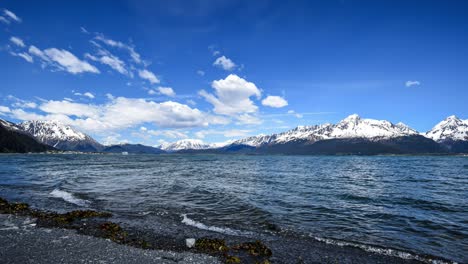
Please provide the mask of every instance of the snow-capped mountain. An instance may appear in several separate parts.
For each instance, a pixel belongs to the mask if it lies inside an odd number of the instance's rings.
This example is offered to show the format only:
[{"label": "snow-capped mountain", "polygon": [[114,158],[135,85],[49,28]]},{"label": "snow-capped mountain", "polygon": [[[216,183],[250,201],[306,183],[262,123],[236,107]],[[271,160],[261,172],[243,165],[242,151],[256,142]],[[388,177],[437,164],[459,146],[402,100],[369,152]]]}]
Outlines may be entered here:
[{"label": "snow-capped mountain", "polygon": [[310,126],[299,126],[291,130],[277,134],[255,136],[235,141],[234,144],[242,144],[257,147],[270,144],[283,144],[296,141],[305,141],[314,142],[322,140],[331,139],[362,138],[374,140],[387,139],[405,136],[418,135],[419,133],[415,130],[402,123],[394,124],[388,121],[382,120],[364,119],[355,114],[353,114],[342,120],[336,124],[326,124]]},{"label": "snow-capped mountain", "polygon": [[0,125],[9,130],[16,131],[20,130],[19,129],[17,125],[11,122],[1,119],[0,120]]},{"label": "snow-capped mountain", "polygon": [[58,121],[40,121],[36,120],[34,121],[26,121],[17,125],[18,128],[34,136],[38,141],[62,150],[91,151],[98,151],[102,149],[102,145],[100,144],[91,137],[83,133],[76,130],[69,125],[65,125]]},{"label": "snow-capped mountain", "polygon": [[0,119],[0,152],[6,153],[10,152],[17,153],[38,152],[42,152],[50,150],[53,150],[53,148],[47,145],[41,143],[37,141],[34,137],[27,133],[19,129],[16,124]]},{"label": "snow-capped mountain", "polygon": [[453,115],[448,117],[444,120],[439,123],[432,129],[425,134],[425,136],[432,139],[437,142],[441,142],[449,140],[456,141],[468,141],[468,120],[463,120]]},{"label": "snow-capped mountain", "polygon": [[211,148],[211,146],[210,145],[205,143],[201,140],[195,139],[184,139],[171,143],[166,143],[162,144],[159,148],[161,149],[169,152],[173,152],[183,150],[199,150]]}]

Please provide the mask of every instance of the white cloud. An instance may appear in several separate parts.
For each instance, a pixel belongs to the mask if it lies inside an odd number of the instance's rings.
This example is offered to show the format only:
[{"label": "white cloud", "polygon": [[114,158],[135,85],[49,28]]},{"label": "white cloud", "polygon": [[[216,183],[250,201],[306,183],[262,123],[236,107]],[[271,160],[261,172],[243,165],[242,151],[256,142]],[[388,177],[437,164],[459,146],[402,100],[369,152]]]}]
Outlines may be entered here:
[{"label": "white cloud", "polygon": [[13,104],[13,106],[23,108],[33,108],[33,109],[37,107],[37,104],[33,102],[27,102],[23,101],[25,102],[18,102]]},{"label": "white cloud", "polygon": [[271,107],[275,108],[279,108],[284,107],[288,105],[288,102],[283,98],[279,96],[267,96],[266,98],[262,100],[262,105]]},{"label": "white cloud", "polygon": [[[81,93],[79,92],[74,92],[74,95],[78,96],[82,96],[87,97],[91,99],[93,99],[96,97],[90,92]],[[66,100],[69,101],[71,100]],[[72,99],[71,101],[73,101]]]},{"label": "white cloud", "polygon": [[13,102],[12,105],[13,107],[26,108],[36,108],[37,106],[37,104],[33,102],[25,100],[20,99],[12,95],[8,95],[6,98],[11,101]]},{"label": "white cloud", "polygon": [[211,129],[209,130],[205,130],[197,131],[194,135],[198,138],[203,139],[207,136],[212,135],[221,135],[228,138],[237,137],[244,137],[246,136],[251,132],[253,131],[249,130],[235,129],[223,130],[215,130]]},{"label": "white cloud", "polygon": [[201,76],[204,76],[205,74],[206,73],[202,70],[197,70],[197,74]]},{"label": "white cloud", "polygon": [[20,47],[25,47],[25,45],[23,41],[23,40],[18,37],[12,36],[11,38],[10,36],[10,41],[16,45]]},{"label": "white cloud", "polygon": [[157,130],[159,131],[153,130],[148,130],[147,133],[154,136],[164,136],[164,137],[177,139],[182,138],[188,138],[188,135],[184,132],[176,130]]},{"label": "white cloud", "polygon": [[82,61],[69,51],[62,49],[50,48],[43,51],[34,46],[30,46],[29,53],[38,57],[43,60],[43,63],[57,67],[58,69],[66,71],[70,73],[75,74],[87,72],[96,73],[100,73],[98,69],[94,66],[85,61]]},{"label": "white cloud", "polygon": [[24,52],[19,53],[11,52],[10,53],[11,55],[23,58],[25,60],[30,63],[33,63],[33,59],[32,56]]},{"label": "white cloud", "polygon": [[229,71],[233,70],[236,66],[236,65],[233,61],[228,58],[224,56],[220,56],[222,57],[218,57],[213,64],[215,66],[217,66]]},{"label": "white cloud", "polygon": [[31,54],[36,56],[42,59],[42,60],[47,62],[50,61],[48,57],[45,55],[43,51],[36,47],[32,45],[29,48],[28,52]]},{"label": "white cloud", "polygon": [[86,58],[94,61],[98,61],[99,59],[95,56],[88,53],[85,53],[84,56]]},{"label": "white cloud", "polygon": [[109,54],[108,55],[102,56],[99,60],[100,62],[109,66],[113,69],[122,74],[127,75],[129,74],[125,67],[125,63],[116,56]]},{"label": "white cloud", "polygon": [[237,120],[238,120],[237,124],[241,124],[256,125],[261,124],[263,121],[257,117],[253,115],[249,114],[241,114],[243,115],[236,116]]},{"label": "white cloud", "polygon": [[63,100],[64,101],[56,101],[52,100],[44,103],[39,106],[39,109],[46,113],[53,114],[57,114],[69,116],[98,118],[100,114],[100,110],[98,106],[85,104],[76,103]]},{"label": "white cloud", "polygon": [[159,93],[170,97],[175,97],[176,93],[174,91],[171,87],[159,87],[157,88],[159,92]]},{"label": "white cloud", "polygon": [[107,38],[102,34],[99,34],[94,38],[109,46],[127,50],[129,54],[133,61],[139,64],[144,64],[144,62],[141,58],[140,54],[136,52],[134,47],[126,44],[119,41],[117,41]]},{"label": "white cloud", "polygon": [[157,93],[155,90],[151,89],[149,89],[148,92],[149,95],[156,95]]},{"label": "white cloud", "polygon": [[151,84],[160,83],[160,81],[155,75],[155,74],[145,69],[143,70],[139,70],[139,74],[140,78],[144,79],[150,82]]},{"label": "white cloud", "polygon": [[287,113],[288,114],[296,116],[298,118],[303,118],[303,114],[299,113],[297,113],[293,110],[288,110]]},{"label": "white cloud", "polygon": [[103,144],[107,146],[111,145],[122,144],[129,143],[129,141],[124,139],[121,139],[121,135],[118,133],[112,132],[114,133],[110,133],[110,135],[107,135],[103,140]]},{"label": "white cloud", "polygon": [[409,80],[411,81],[407,81],[405,84],[406,87],[417,86],[419,86],[421,83],[418,81],[413,81]]},{"label": "white cloud", "polygon": [[231,74],[224,79],[212,81],[212,88],[215,89],[215,95],[209,93],[203,90],[198,93],[214,106],[213,111],[218,114],[229,115],[234,115],[242,113],[251,113],[256,112],[258,108],[250,98],[255,95],[258,99],[261,95],[261,92],[254,83],[246,81],[246,80],[234,74]]},{"label": "white cloud", "polygon": [[84,27],[80,27],[81,32],[85,34],[89,34],[88,30]]},{"label": "white cloud", "polygon": [[107,103],[101,105],[76,103],[64,100],[60,101],[46,101],[40,104],[38,109],[46,114],[27,112],[22,109],[15,109],[11,111],[10,115],[14,118],[22,120],[46,120],[55,119],[88,132],[101,132],[106,133],[117,130],[136,126],[148,123],[154,124],[161,128],[205,127],[211,124],[225,124],[226,120],[203,112],[195,108],[191,108],[186,105],[170,101],[159,103],[142,99],[119,97],[110,99]]},{"label": "white cloud", "polygon": [[9,20],[14,21],[20,23],[22,21],[21,18],[20,18],[15,14],[13,12],[6,9],[4,9],[4,14]]},{"label": "white cloud", "polygon": [[0,113],[10,113],[11,111],[9,107],[0,105]]},{"label": "white cloud", "polygon": [[83,95],[91,99],[94,99],[95,97],[92,93],[88,92],[85,92]]},{"label": "white cloud", "polygon": [[57,63],[57,64],[68,72],[74,74],[82,73],[84,72],[99,73],[99,70],[95,67],[87,62],[79,59],[69,51],[62,49],[62,50],[54,48],[50,48],[45,50],[44,49],[44,54],[51,60]]},{"label": "white cloud", "polygon": [[10,24],[10,21],[5,18],[6,17],[0,16],[0,22],[2,22],[6,24]]}]

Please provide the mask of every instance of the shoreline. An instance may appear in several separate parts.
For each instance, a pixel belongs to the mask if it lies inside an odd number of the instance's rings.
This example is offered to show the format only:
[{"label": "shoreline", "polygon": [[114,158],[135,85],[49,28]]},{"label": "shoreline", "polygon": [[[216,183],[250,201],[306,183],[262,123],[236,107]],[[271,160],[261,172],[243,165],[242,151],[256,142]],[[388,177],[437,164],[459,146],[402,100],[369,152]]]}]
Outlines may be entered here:
[{"label": "shoreline", "polygon": [[[180,263],[363,263],[457,263],[436,257],[419,255],[392,249],[388,249],[367,245],[362,245],[349,242],[317,238],[290,236],[279,236],[275,234],[256,234],[240,236],[233,234],[225,234],[211,230],[205,230],[181,223],[177,227],[170,223],[158,222],[159,230],[149,230],[143,226],[139,226],[137,221],[124,220],[107,212],[99,212],[90,210],[80,211],[73,211],[62,214],[34,209],[23,203],[10,203],[0,198],[0,218],[4,224],[0,231],[1,237],[18,237],[15,243],[19,245],[24,244],[21,248],[25,252],[8,253],[5,246],[0,247],[0,256],[7,261],[15,261],[15,254],[20,254],[25,257],[32,257],[41,252],[45,254],[43,263],[52,255],[44,252],[48,248],[40,248],[41,241],[61,235],[71,237],[72,242],[65,245],[73,245],[67,249],[70,254],[80,253],[79,245],[90,239],[99,246],[86,250],[95,258],[104,247],[107,251],[120,250],[128,251],[130,255],[144,259],[148,254],[157,259],[165,254],[169,254]],[[187,248],[186,241],[187,237],[196,239],[195,245],[191,248]],[[176,263],[169,259],[164,262],[159,259],[159,263]],[[13,222],[10,228],[4,226],[8,221]],[[184,262],[184,258],[190,258],[191,262]],[[51,230],[45,235],[43,230]],[[28,231],[26,236],[24,230]],[[37,241],[32,243],[27,241]]]}]

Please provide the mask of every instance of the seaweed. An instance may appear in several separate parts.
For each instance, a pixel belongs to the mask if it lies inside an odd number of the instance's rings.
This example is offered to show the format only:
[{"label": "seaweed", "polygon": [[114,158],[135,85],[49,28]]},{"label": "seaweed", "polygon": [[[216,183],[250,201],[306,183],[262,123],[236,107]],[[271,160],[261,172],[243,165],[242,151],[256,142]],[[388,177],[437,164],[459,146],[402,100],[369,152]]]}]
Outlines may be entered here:
[{"label": "seaweed", "polygon": [[258,240],[254,242],[245,242],[241,244],[232,247],[233,250],[244,250],[248,252],[251,256],[268,257],[272,256],[272,251],[265,245],[260,241]]},{"label": "seaweed", "polygon": [[195,248],[201,251],[208,252],[224,252],[228,250],[228,248],[225,243],[225,240],[221,239],[211,238],[200,238],[202,239],[197,239],[195,243]]},{"label": "seaweed", "polygon": [[[117,243],[145,249],[153,249],[162,248],[154,245],[143,239],[144,235],[136,233],[130,234],[126,231],[118,224],[104,219],[112,217],[112,213],[89,210],[76,210],[64,213],[61,213],[31,209],[29,205],[25,203],[11,203],[0,197],[0,213],[10,214],[33,217],[37,219],[38,226],[72,229],[82,234],[105,238]],[[272,256],[272,251],[260,241],[246,242],[229,247],[224,239],[203,237],[195,240],[194,250],[222,258],[227,263],[249,263],[270,264],[269,258]]]}]

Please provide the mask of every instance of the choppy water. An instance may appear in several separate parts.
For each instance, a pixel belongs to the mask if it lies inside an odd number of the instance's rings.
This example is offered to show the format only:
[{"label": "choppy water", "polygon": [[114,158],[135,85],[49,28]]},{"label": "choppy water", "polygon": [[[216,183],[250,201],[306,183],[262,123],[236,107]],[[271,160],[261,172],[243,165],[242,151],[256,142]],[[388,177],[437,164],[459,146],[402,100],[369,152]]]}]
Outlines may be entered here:
[{"label": "choppy water", "polygon": [[148,217],[152,214],[178,220],[181,225],[185,224],[217,232],[245,234],[252,232],[263,232],[277,225],[283,234],[288,232],[315,237],[336,239],[438,256],[467,263],[468,242],[468,157],[417,157],[386,156],[378,157],[344,156],[339,157],[295,156],[189,155],[0,155],[0,196],[28,202],[38,207],[60,210],[82,207],[110,210],[120,215],[139,215]]}]

